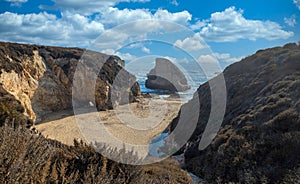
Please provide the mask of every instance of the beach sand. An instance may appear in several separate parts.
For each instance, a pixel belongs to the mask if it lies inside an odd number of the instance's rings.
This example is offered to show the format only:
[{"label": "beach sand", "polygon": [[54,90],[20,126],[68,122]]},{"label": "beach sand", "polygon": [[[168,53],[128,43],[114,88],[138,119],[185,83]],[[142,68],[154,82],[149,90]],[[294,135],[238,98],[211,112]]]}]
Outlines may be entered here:
[{"label": "beach sand", "polygon": [[[105,143],[107,145],[113,145],[122,148],[124,144],[133,145],[125,148],[129,150],[134,147],[134,150],[139,152],[139,155],[143,157],[148,154],[148,145],[152,139],[161,133],[167,128],[169,124],[177,115],[183,102],[177,101],[171,101],[159,99],[143,99],[142,101],[124,105],[121,105],[112,110],[96,112],[86,112],[86,109],[78,110],[79,114],[74,115],[73,110],[68,110],[50,114],[47,115],[35,128],[45,136],[51,139],[57,140],[68,145],[73,145],[73,139],[82,140],[86,143],[97,142]],[[138,146],[141,150],[136,150]]]}]

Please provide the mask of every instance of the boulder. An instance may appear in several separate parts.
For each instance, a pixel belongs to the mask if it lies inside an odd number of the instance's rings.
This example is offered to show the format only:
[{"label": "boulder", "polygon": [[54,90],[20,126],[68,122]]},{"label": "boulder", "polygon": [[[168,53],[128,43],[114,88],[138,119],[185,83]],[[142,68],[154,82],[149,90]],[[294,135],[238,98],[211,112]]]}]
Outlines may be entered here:
[{"label": "boulder", "polygon": [[150,89],[164,90],[168,90],[172,92],[181,92],[190,89],[190,87],[186,78],[184,74],[177,66],[167,59],[163,58],[157,58],[156,61],[155,68],[150,71],[147,76],[147,79],[145,83],[145,86]]}]

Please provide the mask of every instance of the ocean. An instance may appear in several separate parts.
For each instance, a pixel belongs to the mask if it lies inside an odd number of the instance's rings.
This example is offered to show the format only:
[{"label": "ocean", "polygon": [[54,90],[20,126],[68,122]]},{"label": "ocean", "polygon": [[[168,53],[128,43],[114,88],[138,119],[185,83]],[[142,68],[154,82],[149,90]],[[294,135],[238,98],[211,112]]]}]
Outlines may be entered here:
[{"label": "ocean", "polygon": [[[206,76],[205,74],[200,67],[195,64],[188,63],[177,63],[176,66],[183,72],[187,79],[189,84],[192,88],[188,90],[183,92],[178,92],[177,94],[181,97],[177,98],[170,98],[170,95],[171,95],[168,91],[162,90],[157,90],[149,89],[145,87],[145,82],[147,79],[147,75],[154,66],[154,62],[144,62],[142,63],[138,62],[140,63],[127,63],[125,69],[129,71],[131,73],[136,76],[137,80],[140,85],[141,93],[157,94],[160,98],[170,100],[179,100],[185,102],[191,99],[192,99],[193,95],[200,85],[207,81],[212,76]],[[171,96],[171,97],[175,96],[173,95]]]}]

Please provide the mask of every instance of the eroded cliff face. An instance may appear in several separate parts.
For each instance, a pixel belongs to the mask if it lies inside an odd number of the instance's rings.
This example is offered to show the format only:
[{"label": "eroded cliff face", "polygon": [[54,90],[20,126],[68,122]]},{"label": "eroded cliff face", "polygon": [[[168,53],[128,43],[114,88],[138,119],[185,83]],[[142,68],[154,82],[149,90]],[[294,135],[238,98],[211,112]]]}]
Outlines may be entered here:
[{"label": "eroded cliff face", "polygon": [[[189,112],[195,112],[193,102],[200,100],[199,113],[191,115],[185,126],[188,127],[194,117],[199,117],[196,129],[193,135],[185,147],[185,160],[186,168],[211,183],[277,183],[299,181],[300,147],[300,46],[293,44],[288,44],[282,47],[278,47],[259,51],[255,54],[246,58],[239,62],[232,65],[225,69],[224,74],[227,90],[227,105],[223,123],[217,135],[211,144],[205,150],[199,150],[198,146],[208,121],[209,116],[211,109],[211,94],[208,82],[204,84],[195,92],[199,95],[183,106]],[[177,125],[180,115],[172,123],[171,130]]]},{"label": "eroded cliff face", "polygon": [[4,89],[2,85],[0,85],[0,128],[4,126],[7,126],[17,128],[24,127],[28,128],[32,126],[33,124],[32,120],[29,119],[29,117],[24,115],[24,108],[21,104],[13,95],[9,93]]},{"label": "eroded cliff face", "polygon": [[[81,99],[74,99],[80,102],[79,106],[87,106],[90,102],[94,102],[98,110],[103,110],[112,108],[111,96],[112,86],[119,89],[113,91],[118,91],[115,103],[125,103],[133,102],[140,93],[139,87],[135,77],[123,69],[124,63],[120,58],[99,53],[76,48],[65,48],[30,45],[10,43],[6,43],[0,42],[0,81],[4,89],[20,101],[25,110],[24,113],[34,121],[38,122],[47,113],[58,111],[63,109],[72,108],[72,94],[73,78],[79,61],[87,52],[91,52],[89,66],[85,73],[79,74],[80,81],[90,87],[90,89],[77,89],[82,91]],[[122,82],[133,84],[133,86],[123,85],[119,86],[113,85],[114,80],[120,71],[122,71]],[[92,72],[96,72],[99,65],[101,65],[101,70],[96,75],[96,83],[88,79]],[[93,98],[86,94],[95,89]]]}]

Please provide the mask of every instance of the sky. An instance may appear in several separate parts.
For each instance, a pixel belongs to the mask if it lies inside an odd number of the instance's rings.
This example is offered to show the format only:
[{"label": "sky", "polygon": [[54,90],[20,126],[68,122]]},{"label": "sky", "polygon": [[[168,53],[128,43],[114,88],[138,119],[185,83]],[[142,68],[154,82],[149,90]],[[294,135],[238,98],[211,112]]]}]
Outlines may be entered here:
[{"label": "sky", "polygon": [[149,55],[168,57],[183,62],[192,58],[200,62],[208,63],[218,61],[223,68],[241,59],[254,53],[258,50],[300,41],[300,0],[188,0],[59,0],[0,0],[0,41],[69,47],[75,47],[86,48],[110,54],[116,54],[128,62]]}]

